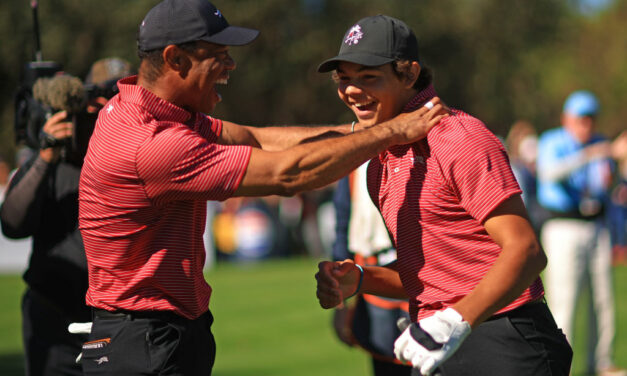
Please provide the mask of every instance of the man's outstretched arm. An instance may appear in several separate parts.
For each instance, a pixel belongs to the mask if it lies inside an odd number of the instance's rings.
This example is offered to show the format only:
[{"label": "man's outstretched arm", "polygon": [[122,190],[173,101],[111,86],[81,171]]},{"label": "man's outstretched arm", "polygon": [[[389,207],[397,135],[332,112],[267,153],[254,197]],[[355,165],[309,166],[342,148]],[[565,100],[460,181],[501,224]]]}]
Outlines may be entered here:
[{"label": "man's outstretched arm", "polygon": [[424,138],[432,127],[439,123],[443,117],[448,115],[438,100],[434,99],[437,104],[431,110],[424,107],[412,113],[404,113],[392,119],[362,131],[349,134],[345,136],[302,143],[284,150],[272,152],[253,147],[248,167],[243,179],[234,196],[292,195],[302,191],[319,188],[339,179],[369,159],[393,145],[410,143]]}]

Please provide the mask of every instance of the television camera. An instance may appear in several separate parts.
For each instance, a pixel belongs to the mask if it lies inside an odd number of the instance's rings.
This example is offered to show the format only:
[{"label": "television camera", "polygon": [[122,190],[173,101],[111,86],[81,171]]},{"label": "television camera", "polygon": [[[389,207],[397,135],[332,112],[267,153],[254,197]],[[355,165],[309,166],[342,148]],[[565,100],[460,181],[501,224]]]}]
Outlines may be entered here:
[{"label": "television camera", "polygon": [[61,64],[51,61],[43,61],[41,53],[37,12],[37,1],[32,1],[36,49],[35,60],[25,64],[20,83],[14,97],[14,127],[16,143],[23,143],[31,148],[36,149],[55,146],[59,145],[59,141],[42,132],[42,128],[49,117],[54,113],[64,110],[68,112],[67,119],[72,121],[74,125],[73,139],[61,141],[64,145],[74,150],[84,149],[93,129],[97,114],[87,112],[87,103],[98,97],[111,98],[117,93],[116,79],[97,84],[85,84],[78,78],[63,73]]}]

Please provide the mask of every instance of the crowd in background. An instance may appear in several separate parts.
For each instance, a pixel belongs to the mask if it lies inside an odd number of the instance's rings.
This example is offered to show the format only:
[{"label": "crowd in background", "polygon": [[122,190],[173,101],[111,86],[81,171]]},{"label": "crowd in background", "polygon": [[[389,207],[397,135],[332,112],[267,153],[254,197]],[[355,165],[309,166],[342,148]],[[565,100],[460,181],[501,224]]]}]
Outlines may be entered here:
[{"label": "crowd in background", "polygon": [[273,196],[261,198],[233,198],[220,203],[209,204],[208,229],[206,235],[207,245],[215,250],[217,261],[253,261],[276,257],[285,257],[297,255],[306,255],[316,258],[325,258],[329,257],[334,237],[335,218],[331,200],[335,183],[324,188],[290,197]]},{"label": "crowd in background", "polygon": [[[526,120],[519,120],[512,125],[505,139],[506,146],[508,151],[513,171],[523,191],[523,198],[532,222],[539,234],[543,224],[551,215],[548,211],[539,204],[537,196],[537,160],[538,134],[535,126]],[[611,154],[615,163],[612,179],[609,198],[605,209],[606,222],[610,230],[613,260],[615,264],[625,264],[627,260],[627,136],[624,132],[615,136],[611,144]]]}]

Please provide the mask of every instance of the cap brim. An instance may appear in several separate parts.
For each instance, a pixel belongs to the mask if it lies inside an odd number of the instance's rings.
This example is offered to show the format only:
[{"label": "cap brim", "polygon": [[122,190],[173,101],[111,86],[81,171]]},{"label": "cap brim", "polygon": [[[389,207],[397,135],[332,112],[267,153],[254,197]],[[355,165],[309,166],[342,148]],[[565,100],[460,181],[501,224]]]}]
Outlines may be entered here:
[{"label": "cap brim", "polygon": [[202,38],[200,39],[202,40],[217,44],[229,46],[239,46],[249,44],[257,38],[259,34],[259,30],[235,26],[229,26],[221,31],[208,37]]},{"label": "cap brim", "polygon": [[393,58],[369,54],[361,53],[354,53],[352,54],[347,54],[339,55],[333,58],[327,60],[320,64],[318,68],[318,72],[322,73],[331,71],[336,69],[340,62],[350,62],[366,66],[379,66],[394,61]]},{"label": "cap brim", "polygon": [[595,117],[598,115],[598,111],[594,110],[571,110],[566,112],[574,116],[579,117]]}]

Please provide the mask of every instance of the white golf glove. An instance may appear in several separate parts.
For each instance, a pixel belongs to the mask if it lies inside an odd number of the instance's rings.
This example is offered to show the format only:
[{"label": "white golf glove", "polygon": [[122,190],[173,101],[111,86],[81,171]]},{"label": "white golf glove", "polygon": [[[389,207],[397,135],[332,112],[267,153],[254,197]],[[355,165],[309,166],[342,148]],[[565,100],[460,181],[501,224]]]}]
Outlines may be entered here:
[{"label": "white golf glove", "polygon": [[394,351],[396,358],[403,362],[411,362],[413,367],[419,369],[422,376],[429,376],[442,363],[454,353],[471,331],[471,327],[455,309],[449,308],[442,311],[438,311],[434,315],[409,325],[409,319],[401,318],[397,324],[403,332],[395,342]]}]

